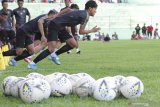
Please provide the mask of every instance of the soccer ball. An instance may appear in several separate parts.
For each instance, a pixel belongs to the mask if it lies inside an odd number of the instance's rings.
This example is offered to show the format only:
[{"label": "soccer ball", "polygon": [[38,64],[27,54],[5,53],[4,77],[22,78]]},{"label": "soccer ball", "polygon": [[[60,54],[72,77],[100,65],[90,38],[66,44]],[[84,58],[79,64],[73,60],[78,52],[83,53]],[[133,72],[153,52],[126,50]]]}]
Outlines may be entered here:
[{"label": "soccer ball", "polygon": [[127,98],[132,99],[130,98],[135,98],[140,97],[144,90],[144,86],[141,80],[136,77],[132,76],[128,76],[130,77],[126,77],[126,78],[123,82],[121,88],[120,86],[120,90],[122,94],[123,95]]},{"label": "soccer ball", "polygon": [[[49,88],[47,87],[47,88],[44,86],[48,86],[50,85],[48,84],[49,85],[44,85],[44,84],[43,80],[44,82],[45,80],[37,78],[30,78],[25,81],[23,83],[20,88],[20,96],[23,101],[27,103],[36,103],[41,101],[46,98],[48,97],[45,96],[46,90],[47,90],[49,90]],[[46,81],[45,84],[47,84],[47,83]]]},{"label": "soccer ball", "polygon": [[68,78],[67,78],[63,76],[62,77],[58,77],[52,81],[50,85],[51,85],[51,95],[55,97],[59,97],[67,95],[71,93],[72,91],[72,87],[71,83]]},{"label": "soccer ball", "polygon": [[91,91],[92,85],[95,81],[95,79],[90,76],[85,76],[83,77],[76,82],[75,89],[74,89],[76,94],[80,97],[85,97],[91,95],[92,95],[92,89]]},{"label": "soccer ball", "polygon": [[51,83],[55,78],[56,80],[56,75],[50,74],[51,75],[47,75],[44,77],[44,81],[45,79],[50,85]]},{"label": "soccer ball", "polygon": [[113,86],[112,87],[110,83],[112,82],[109,83],[107,79],[103,78],[100,79],[98,79],[94,84],[94,88],[93,97],[98,100],[103,101],[108,101],[112,100],[116,97],[116,93],[114,89],[112,88]]},{"label": "soccer ball", "polygon": [[55,72],[55,73],[48,75],[47,75],[43,78],[47,81],[48,81],[49,84],[55,79],[63,76],[67,78],[69,77],[69,74],[65,73]]},{"label": "soccer ball", "polygon": [[44,79],[44,75],[34,72],[29,74],[25,77],[30,78],[39,78]]},{"label": "soccer ball", "polygon": [[10,87],[11,87],[12,82],[16,79],[18,78],[14,76],[9,76],[5,78],[2,83],[2,90],[4,95],[11,95]]},{"label": "soccer ball", "polygon": [[49,83],[45,80],[41,79],[40,81],[42,85],[41,88],[42,86],[44,97],[44,99],[48,99],[51,94],[51,87]]},{"label": "soccer ball", "polygon": [[123,81],[127,78],[121,75],[116,75],[118,76],[114,76],[116,84],[118,89],[120,88],[123,82]]},{"label": "soccer ball", "polygon": [[123,82],[123,81],[127,78],[121,75],[116,75],[118,76],[114,76],[116,86],[117,90],[117,96],[115,97],[117,97],[121,95],[120,88],[121,87]]},{"label": "soccer ball", "polygon": [[67,73],[58,73],[57,76],[59,77],[63,76],[67,78],[69,78],[70,75]]},{"label": "soccer ball", "polygon": [[81,76],[76,74],[71,74],[73,75],[70,75],[68,79],[70,80],[72,86],[72,90],[74,94],[75,92],[75,86],[78,80],[81,79]]},{"label": "soccer ball", "polygon": [[19,89],[22,82],[28,78],[21,77],[19,77],[13,81],[10,88],[11,94],[12,96],[17,97],[19,96]]},{"label": "soccer ball", "polygon": [[78,73],[76,74],[82,77],[88,76],[91,77],[89,74],[82,72],[80,73]]}]

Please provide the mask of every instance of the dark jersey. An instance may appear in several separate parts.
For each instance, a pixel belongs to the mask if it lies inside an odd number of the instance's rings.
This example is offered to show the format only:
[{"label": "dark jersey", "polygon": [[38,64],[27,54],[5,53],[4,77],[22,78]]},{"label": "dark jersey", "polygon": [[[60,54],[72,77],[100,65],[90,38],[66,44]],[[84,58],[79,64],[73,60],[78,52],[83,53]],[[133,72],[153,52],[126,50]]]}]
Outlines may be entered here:
[{"label": "dark jersey", "polygon": [[27,15],[30,16],[30,14],[27,8],[21,8],[23,9],[17,8],[13,10],[13,14],[15,15],[16,21],[16,25],[19,26],[24,25],[26,22],[26,17]]},{"label": "dark jersey", "polygon": [[1,28],[7,30],[11,30],[12,26],[11,28],[11,17],[13,17],[13,11],[9,9],[6,10],[2,9],[1,11],[0,9],[0,14],[3,12],[7,12],[8,16],[7,14],[7,20],[5,21],[1,21],[0,24]]},{"label": "dark jersey", "polygon": [[61,11],[65,9],[70,7],[65,7],[60,10]]},{"label": "dark jersey", "polygon": [[[43,17],[45,18],[43,19],[47,20],[48,17],[44,14],[45,15],[41,15],[37,17],[34,19],[33,19],[30,21],[24,24],[20,29],[21,29],[26,33],[30,35],[34,34],[38,32],[39,32],[38,24],[38,20]],[[44,24],[46,27],[47,25],[45,25],[45,23]],[[45,21],[43,22],[47,22]]]},{"label": "dark jersey", "polygon": [[66,26],[71,26],[69,27],[75,26],[79,24],[86,25],[86,23],[87,23],[89,19],[89,15],[88,15],[87,11],[83,10],[76,10],[78,11],[74,11],[67,13],[55,18],[55,19],[52,20],[55,24],[61,28],[64,28]]}]

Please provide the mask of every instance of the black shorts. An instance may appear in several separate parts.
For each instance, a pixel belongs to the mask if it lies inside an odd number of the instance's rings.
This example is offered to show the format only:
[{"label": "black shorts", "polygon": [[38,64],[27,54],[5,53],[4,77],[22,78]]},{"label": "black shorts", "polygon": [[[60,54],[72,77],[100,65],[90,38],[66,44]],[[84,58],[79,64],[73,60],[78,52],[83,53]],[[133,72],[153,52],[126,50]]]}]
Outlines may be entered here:
[{"label": "black shorts", "polygon": [[52,20],[48,26],[48,33],[47,38],[48,42],[53,41],[57,41],[58,39],[58,33],[60,29],[60,27],[56,25]]},{"label": "black shorts", "polygon": [[16,48],[24,48],[29,45],[33,43],[33,37],[29,35],[26,34],[22,29],[18,29],[16,33]]},{"label": "black shorts", "polygon": [[59,39],[61,43],[66,42],[66,40],[71,39],[69,38],[73,38],[73,36],[72,36],[65,30],[60,30],[58,33],[58,39]]},{"label": "black shorts", "polygon": [[34,37],[34,41],[39,40],[41,40],[41,36],[42,37],[40,32],[39,32],[37,33],[36,33]]}]

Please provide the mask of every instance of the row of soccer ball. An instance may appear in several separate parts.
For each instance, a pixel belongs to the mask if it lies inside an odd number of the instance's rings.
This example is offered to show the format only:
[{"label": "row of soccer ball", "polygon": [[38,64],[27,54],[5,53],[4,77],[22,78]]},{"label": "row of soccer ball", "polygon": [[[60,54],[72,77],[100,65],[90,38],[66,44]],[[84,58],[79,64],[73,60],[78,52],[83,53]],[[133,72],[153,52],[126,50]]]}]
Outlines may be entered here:
[{"label": "row of soccer ball", "polygon": [[34,103],[39,102],[45,99],[48,99],[50,96],[59,97],[68,95],[72,93],[77,95],[80,97],[93,96],[96,100],[105,101],[109,101],[114,99],[120,95],[121,94],[127,98],[135,98],[140,97],[144,90],[144,86],[141,80],[136,77],[132,76],[126,77],[119,75],[112,77],[106,77],[96,80],[88,74],[86,73],[70,74],[57,72],[52,74],[44,76],[44,75],[37,73],[31,73],[29,74],[25,77],[19,77],[11,76],[7,77],[4,79],[2,84],[3,94],[7,96],[11,95],[15,97],[20,97],[24,102],[29,103]]}]

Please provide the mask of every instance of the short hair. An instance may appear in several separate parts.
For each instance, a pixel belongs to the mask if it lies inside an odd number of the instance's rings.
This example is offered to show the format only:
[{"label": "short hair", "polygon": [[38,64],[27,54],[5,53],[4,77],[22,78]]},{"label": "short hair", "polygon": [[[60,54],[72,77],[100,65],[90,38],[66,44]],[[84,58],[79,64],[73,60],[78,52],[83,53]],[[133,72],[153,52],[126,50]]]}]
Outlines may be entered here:
[{"label": "short hair", "polygon": [[51,14],[53,14],[53,15],[58,13],[59,12],[54,9],[51,10],[48,12],[48,15]]},{"label": "short hair", "polygon": [[24,0],[17,0],[17,2],[21,2],[20,1],[24,2]]},{"label": "short hair", "polygon": [[97,8],[98,7],[97,3],[93,0],[89,0],[85,5],[85,10],[87,10],[91,7],[92,8]]},{"label": "short hair", "polygon": [[8,2],[8,0],[2,0],[1,2],[3,5],[4,2]]},{"label": "short hair", "polygon": [[70,8],[72,9],[76,9],[79,10],[79,6],[76,4],[71,4]]}]

